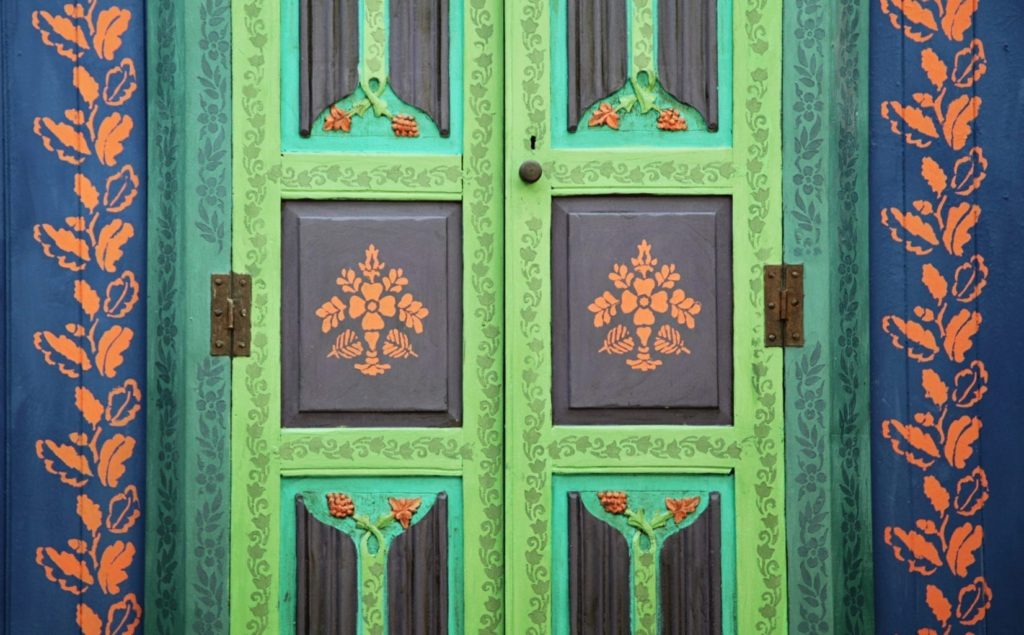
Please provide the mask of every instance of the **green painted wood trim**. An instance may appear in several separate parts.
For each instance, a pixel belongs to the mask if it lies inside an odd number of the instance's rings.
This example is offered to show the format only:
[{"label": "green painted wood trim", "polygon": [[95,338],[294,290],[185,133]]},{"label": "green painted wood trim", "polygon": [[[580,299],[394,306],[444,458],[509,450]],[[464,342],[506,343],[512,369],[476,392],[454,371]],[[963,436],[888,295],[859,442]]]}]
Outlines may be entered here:
[{"label": "green painted wood trim", "polygon": [[[420,154],[392,155],[389,165],[375,155],[281,155],[281,6],[260,0],[236,0],[232,8],[234,117],[233,268],[253,275],[252,357],[233,360],[231,533],[232,537],[231,632],[249,635],[275,632],[281,617],[281,479],[301,476],[413,474],[462,477],[465,600],[463,619],[467,632],[498,633],[503,631],[502,325],[502,178],[503,160],[501,0],[467,0],[464,13],[465,128],[463,156],[426,159]],[[287,198],[359,198],[393,200],[459,199],[463,201],[463,426],[461,430],[417,430],[414,440],[408,430],[342,431],[280,430],[280,202]]]},{"label": "green painted wood trim", "polygon": [[149,165],[148,370],[146,557],[145,632],[151,634],[226,633],[228,629],[229,542],[229,440],[230,366],[226,360],[208,357],[209,274],[230,269],[230,61],[229,0],[155,0],[147,6]]},{"label": "green painted wood trim", "polygon": [[850,635],[874,631],[871,540],[869,367],[867,155],[868,69],[868,7],[857,0],[797,0],[785,15],[785,33],[784,154],[786,190],[785,261],[805,264],[805,348],[786,350],[787,515],[790,526],[801,529],[789,533],[790,583],[790,621],[811,631]]},{"label": "green painted wood trim", "polygon": [[[762,265],[782,257],[781,91],[782,59],[782,1],[752,0],[734,6],[735,42],[735,146],[726,154],[724,166],[697,166],[697,174],[728,174],[730,187],[663,183],[657,194],[731,193],[734,205],[735,369],[735,448],[725,442],[714,462],[703,455],[684,460],[687,468],[717,473],[731,468],[736,490],[738,633],[787,631],[783,462],[782,353],[764,348]],[[615,447],[609,427],[571,431],[583,440],[560,445],[551,424],[550,381],[550,198],[564,179],[558,153],[550,149],[550,6],[547,0],[511,0],[505,28],[510,50],[506,60],[508,124],[506,128],[506,162],[513,167],[530,158],[542,162],[548,175],[533,185],[524,185],[510,169],[506,175],[506,286],[509,305],[506,360],[507,504],[506,577],[507,633],[537,634],[550,632],[552,572],[551,486],[554,473],[593,465],[594,458],[577,463],[569,454],[581,441],[588,447]],[[617,167],[602,177],[600,169],[589,170],[600,177],[589,193],[627,192],[628,170],[643,165],[640,152],[602,147],[590,160]],[[630,472],[668,471],[666,459],[656,459],[646,448],[627,464]],[[680,427],[674,434],[716,449],[715,435],[704,428]]]}]

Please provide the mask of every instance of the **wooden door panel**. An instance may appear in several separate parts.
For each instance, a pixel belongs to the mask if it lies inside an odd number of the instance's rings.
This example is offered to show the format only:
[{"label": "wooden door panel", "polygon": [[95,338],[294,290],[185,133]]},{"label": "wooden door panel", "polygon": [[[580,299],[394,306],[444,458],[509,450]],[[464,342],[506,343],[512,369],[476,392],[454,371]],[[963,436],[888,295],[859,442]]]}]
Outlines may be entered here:
[{"label": "wooden door panel", "polygon": [[291,201],[284,203],[282,332],[284,425],[292,427],[329,426],[458,426],[461,416],[461,217],[458,203],[377,202],[369,201]]},{"label": "wooden door panel", "polygon": [[555,424],[702,423],[729,423],[732,406],[732,355],[731,208],[728,197],[555,197],[552,216],[553,392]]}]

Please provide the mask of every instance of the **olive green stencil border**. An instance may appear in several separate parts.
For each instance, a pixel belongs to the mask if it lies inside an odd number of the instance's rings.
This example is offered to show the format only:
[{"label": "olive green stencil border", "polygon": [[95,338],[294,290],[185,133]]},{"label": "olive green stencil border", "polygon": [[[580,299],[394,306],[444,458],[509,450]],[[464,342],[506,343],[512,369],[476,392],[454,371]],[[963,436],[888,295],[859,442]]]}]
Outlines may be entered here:
[{"label": "olive green stencil border", "polygon": [[[736,633],[736,603],[735,553],[736,543],[733,484],[731,476],[681,475],[617,475],[604,473],[600,474],[555,474],[553,481],[553,500],[552,509],[556,539],[553,547],[552,634],[559,635],[569,634],[570,621],[568,587],[568,509],[567,496],[569,492],[623,491],[630,495],[636,492],[651,492],[667,496],[702,495],[700,513],[706,512],[708,493],[717,492],[720,496],[721,516],[722,628],[722,633]],[[686,527],[699,518],[700,514],[695,514],[684,523]],[[673,528],[672,534],[681,529]]]},{"label": "olive green stencil border", "polygon": [[[401,430],[377,430],[384,454],[377,453],[375,442],[346,439],[329,430],[282,431],[280,427],[280,260],[281,200],[309,194],[311,198],[459,199],[450,187],[457,179],[442,156],[439,170],[421,163],[392,172],[387,166],[354,166],[341,156],[322,155],[324,170],[307,157],[281,154],[280,5],[259,0],[236,0],[232,8],[234,112],[233,268],[253,276],[252,357],[233,359],[232,448],[232,536],[231,633],[250,635],[272,633],[280,625],[280,479],[283,475],[366,474],[381,476],[389,456],[420,452],[422,441],[403,440]],[[421,438],[443,440],[412,464],[395,460],[386,474],[409,472],[451,475],[457,466],[463,483],[465,605],[463,617],[467,632],[498,633],[503,631],[502,414],[502,174],[502,9],[501,0],[465,0],[463,7],[465,87],[462,167],[463,275],[463,426],[453,438],[448,431],[419,430]],[[365,465],[358,457],[365,450],[381,459],[374,465]],[[348,168],[367,185],[351,187]],[[409,179],[428,179],[427,186],[409,185]],[[393,164],[403,167],[403,154],[393,154]]]},{"label": "olive green stencil border", "polygon": [[801,528],[788,534],[790,621],[811,632],[857,635],[874,631],[870,462],[868,236],[867,158],[868,66],[868,6],[857,0],[795,0],[785,11],[784,169],[785,173],[785,261],[805,264],[805,347],[786,350],[787,515],[790,526]]},{"label": "olive green stencil border", "polygon": [[227,359],[208,357],[209,274],[230,269],[231,113],[230,0],[154,0],[147,5],[148,103],[148,222],[147,355],[148,359],[145,632],[150,635],[219,634],[228,632],[230,456],[230,365]]},{"label": "olive green stencil border", "polygon": [[[425,517],[434,503],[436,493],[445,492],[448,496],[448,508],[449,548],[448,552],[449,628],[452,633],[463,633],[463,580],[459,572],[463,570],[462,535],[463,518],[462,485],[459,478],[427,477],[418,478],[396,477],[308,478],[284,478],[281,483],[282,493],[281,525],[282,555],[280,566],[283,592],[280,599],[280,635],[295,635],[296,564],[295,557],[295,497],[303,492],[314,491],[318,493],[339,492],[352,496],[356,501],[358,514],[359,497],[373,496],[385,500],[390,496],[403,498],[414,496],[431,497],[430,507],[424,505],[417,513],[413,523]],[[386,575],[382,592],[385,598],[383,606],[387,606]]]},{"label": "olive green stencil border", "polygon": [[[724,194],[733,197],[735,324],[734,332],[735,422],[732,441],[698,425],[676,429],[673,433],[690,440],[666,450],[683,456],[694,448],[694,460],[679,463],[691,472],[733,470],[736,490],[736,524],[743,536],[737,548],[738,633],[787,631],[784,497],[782,353],[763,346],[763,264],[782,259],[781,152],[781,0],[752,0],[733,7],[734,43],[734,145],[715,167],[694,165],[677,181],[673,172],[658,178],[657,195]],[[551,150],[550,117],[550,6],[546,0],[514,0],[509,6],[506,35],[509,41],[506,146],[508,163],[513,167],[531,158],[546,166],[546,175],[533,185],[523,185],[512,170],[506,171],[506,287],[509,300],[506,365],[508,446],[507,523],[517,529],[507,533],[507,627],[516,635],[549,633],[551,623],[551,579],[552,531],[550,522],[552,475],[564,468],[600,472],[637,472],[665,466],[664,459],[652,461],[645,451],[617,455],[600,470],[597,457],[575,460],[574,445],[598,448],[609,431],[572,429],[577,438],[572,445],[557,441],[563,433],[551,425],[550,380],[550,196],[585,190],[589,194],[612,194],[628,190],[629,171],[645,163],[635,149],[592,149],[594,163],[567,181],[558,162],[563,150]],[[585,151],[577,150],[578,163],[586,166]],[[707,175],[725,177],[710,186]],[[613,453],[610,441],[597,452]],[[634,430],[638,443],[648,435]]]}]

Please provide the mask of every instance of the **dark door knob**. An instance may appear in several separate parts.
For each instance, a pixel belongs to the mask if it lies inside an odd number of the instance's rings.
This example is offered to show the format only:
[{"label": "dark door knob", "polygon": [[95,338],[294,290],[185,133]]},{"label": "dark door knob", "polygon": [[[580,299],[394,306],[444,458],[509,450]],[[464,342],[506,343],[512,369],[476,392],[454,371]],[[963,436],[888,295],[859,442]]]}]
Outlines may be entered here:
[{"label": "dark door knob", "polygon": [[522,163],[519,169],[519,175],[522,181],[528,184],[536,183],[541,178],[543,171],[541,164],[538,162],[533,160],[529,160]]}]

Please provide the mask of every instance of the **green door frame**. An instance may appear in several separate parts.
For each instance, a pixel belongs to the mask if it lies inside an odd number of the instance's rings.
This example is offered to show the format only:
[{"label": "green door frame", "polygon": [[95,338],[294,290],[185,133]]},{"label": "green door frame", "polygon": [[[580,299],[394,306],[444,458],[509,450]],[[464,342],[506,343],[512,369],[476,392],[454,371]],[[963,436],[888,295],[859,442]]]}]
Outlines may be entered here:
[{"label": "green door frame", "polygon": [[[228,360],[208,357],[209,274],[231,269],[231,230],[247,232],[255,220],[243,211],[267,190],[249,189],[247,172],[236,171],[238,213],[232,221],[232,139],[238,139],[235,161],[264,160],[274,156],[265,139],[258,147],[246,141],[255,126],[275,125],[267,99],[249,100],[232,121],[231,94],[254,88],[242,78],[232,89],[229,50],[233,36],[265,60],[273,44],[260,39],[267,25],[262,1],[237,2],[232,16],[231,0],[153,0],[147,7],[149,59],[149,358],[146,633],[227,632],[230,557],[228,500],[231,495],[230,451],[260,441],[230,427],[231,390],[246,391],[246,372],[233,373]],[[867,268],[866,208],[867,6],[858,0],[798,0],[787,4],[784,23],[783,149],[784,259],[807,264],[807,346],[784,352],[786,382],[806,389],[786,391],[786,518],[797,530],[788,533],[790,624],[818,623],[822,632],[859,633],[872,631],[870,488],[868,447]],[[270,188],[309,179],[337,185],[337,167],[307,164],[282,172],[266,168]],[[521,123],[543,128],[542,107],[519,113],[510,164],[527,156]],[[501,8],[494,2],[474,2],[474,17],[501,39]],[[501,417],[500,369],[489,374],[491,416]],[[496,97],[477,107],[501,117],[500,71],[487,79]],[[235,570],[247,572],[251,545],[233,545]],[[500,152],[477,145],[475,161],[501,163]],[[824,478],[797,486],[797,476],[818,469]],[[764,14],[767,0],[745,5],[747,15]],[[509,25],[510,33],[521,40],[528,17]],[[243,491],[249,475],[235,474],[234,492]],[[239,269],[259,253],[235,253]],[[797,186],[795,176],[801,172],[822,177]],[[253,604],[263,592],[235,598],[243,606]],[[672,164],[681,173],[701,166],[684,161]],[[490,248],[502,252],[502,232],[497,231]],[[501,314],[502,293],[493,293],[493,310]],[[500,621],[503,606],[490,603],[487,609]],[[561,191],[583,193],[593,190],[560,184]],[[510,107],[522,108],[518,93],[508,95]],[[509,324],[514,337],[521,326],[512,314]],[[837,229],[849,240],[836,240]]]}]

